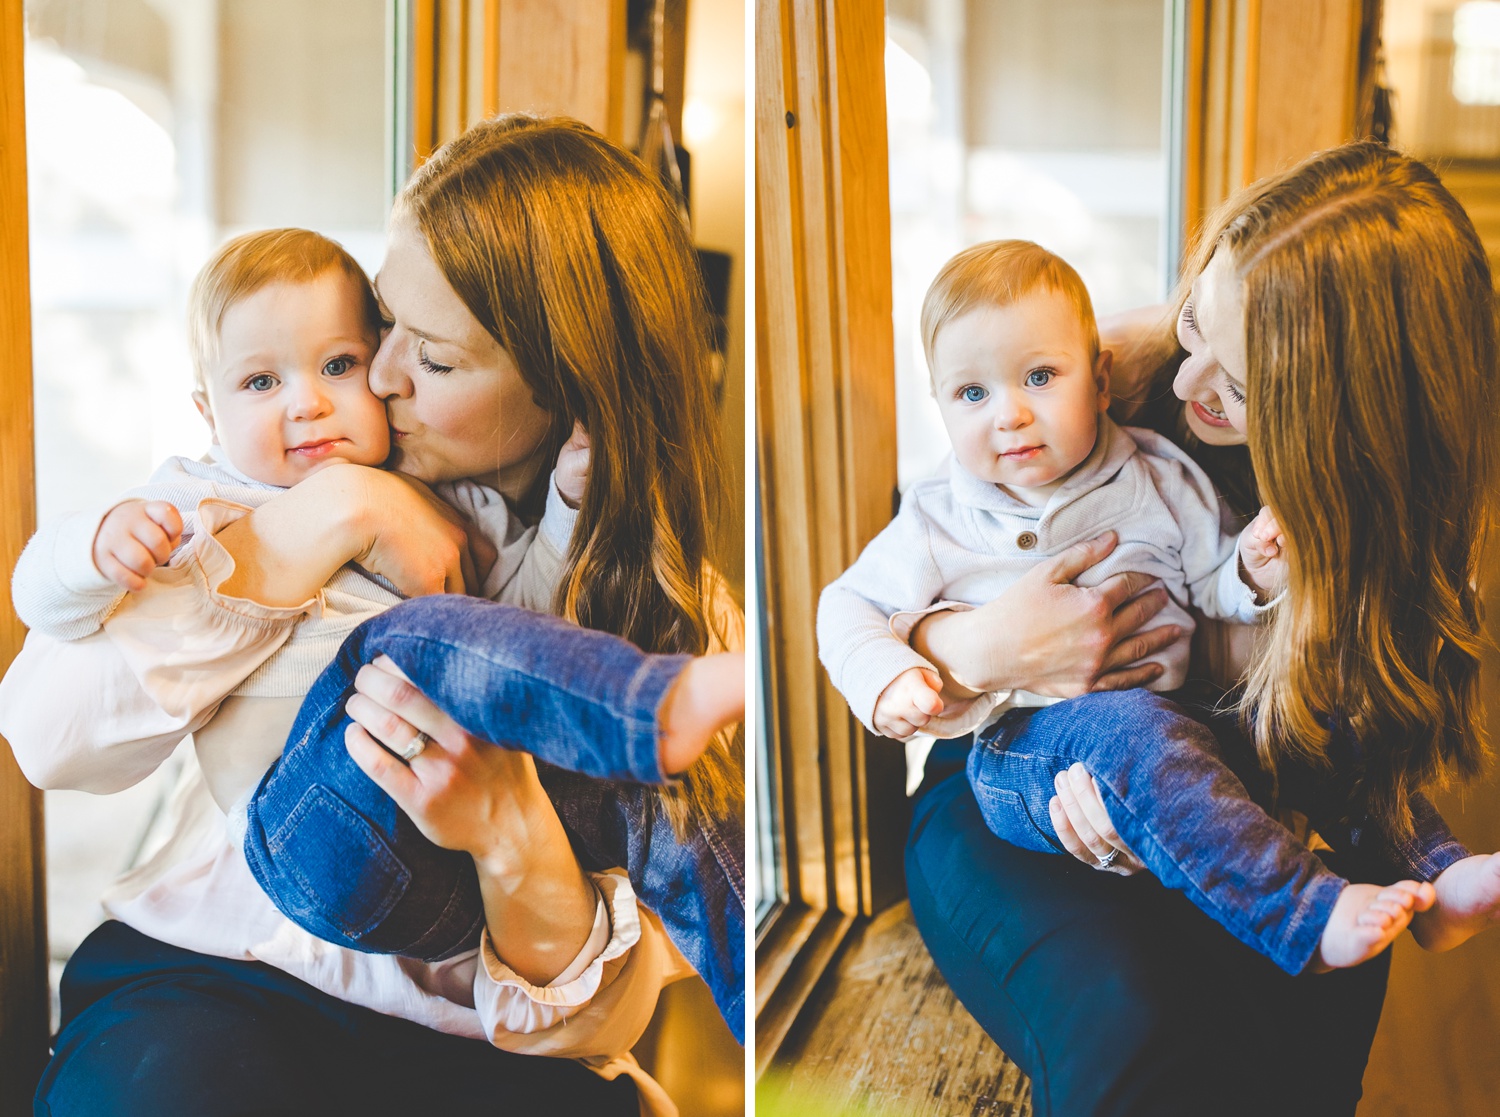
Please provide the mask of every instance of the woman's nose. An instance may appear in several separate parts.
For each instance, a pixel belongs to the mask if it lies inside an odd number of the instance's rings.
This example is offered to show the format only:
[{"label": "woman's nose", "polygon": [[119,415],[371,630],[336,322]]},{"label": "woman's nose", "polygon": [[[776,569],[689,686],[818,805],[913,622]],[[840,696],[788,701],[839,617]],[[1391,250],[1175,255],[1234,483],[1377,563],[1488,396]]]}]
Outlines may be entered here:
[{"label": "woman's nose", "polygon": [[371,391],[383,400],[394,397],[407,398],[412,394],[412,381],[408,371],[409,361],[404,357],[410,347],[398,329],[392,328],[386,332],[372,361],[368,380]]},{"label": "woman's nose", "polygon": [[1200,400],[1209,395],[1218,395],[1212,383],[1217,367],[1212,360],[1199,355],[1190,355],[1182,362],[1174,379],[1173,390],[1177,397],[1185,401]]}]

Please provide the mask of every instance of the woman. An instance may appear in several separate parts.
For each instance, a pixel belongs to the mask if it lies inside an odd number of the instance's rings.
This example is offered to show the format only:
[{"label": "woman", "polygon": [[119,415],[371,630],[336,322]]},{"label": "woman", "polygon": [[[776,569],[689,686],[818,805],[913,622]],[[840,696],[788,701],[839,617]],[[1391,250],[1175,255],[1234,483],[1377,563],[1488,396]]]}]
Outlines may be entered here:
[{"label": "woman", "polygon": [[[1329,151],[1231,201],[1213,224],[1183,277],[1173,389],[1186,403],[1161,424],[1197,455],[1244,515],[1263,499],[1277,511],[1291,543],[1292,587],[1251,663],[1241,704],[1253,726],[1253,744],[1240,740],[1232,718],[1213,725],[1224,759],[1269,803],[1279,781],[1282,805],[1314,812],[1295,796],[1310,788],[1332,820],[1330,866],[1353,879],[1387,879],[1426,804],[1415,792],[1437,779],[1473,774],[1483,737],[1477,718],[1478,619],[1473,583],[1494,461],[1495,327],[1488,262],[1467,217],[1426,168],[1372,143]],[[1241,949],[1152,882],[1113,880],[987,841],[967,787],[949,780],[919,806],[906,858],[913,911],[940,968],[997,1042],[1032,1074],[1040,1113],[1353,1112],[1383,995],[1385,959],[1337,975],[1289,977]],[[1033,658],[1053,657],[1047,690],[1071,694],[1150,678],[1130,665],[1166,634],[1129,636],[1156,603],[1121,604],[1139,586],[1083,591],[1064,585],[1109,547],[1095,540],[1036,579],[1060,606],[1056,618],[1030,613],[1028,624],[1053,626],[1025,644]],[[977,632],[1012,632],[1030,586],[989,607],[928,622],[915,638],[961,685],[953,693],[1032,685],[1024,662],[1006,664]],[[1116,835],[1085,771],[1060,775],[1053,820],[1060,838],[1085,865],[1138,869]],[[1346,796],[1329,808],[1330,785]]]},{"label": "woman", "polygon": [[[98,1111],[99,1099],[143,1113],[459,1110],[505,1098],[518,1108],[634,1113],[637,1090],[652,1111],[671,1105],[625,1054],[649,1020],[659,987],[689,970],[620,872],[586,872],[569,837],[600,868],[625,862],[600,827],[616,807],[611,790],[550,772],[545,790],[531,758],[474,740],[392,673],[375,666],[360,674],[362,738],[350,747],[432,840],[470,855],[484,899],[484,945],[432,965],[323,944],[279,915],[249,877],[235,836],[191,769],[166,849],[126,879],[107,902],[114,917],[80,947],[64,976],[64,1026],[37,1098],[53,1112]],[[559,547],[539,533],[525,560],[552,577],[557,611],[663,652],[736,644],[740,618],[709,560],[715,455],[703,362],[701,298],[685,234],[664,191],[634,160],[576,123],[513,117],[477,126],[416,175],[393,223],[390,253],[376,284],[393,323],[370,372],[371,386],[387,400],[398,467],[420,482],[480,478],[531,519],[549,499],[548,470],[578,422],[590,440],[589,480],[570,542]],[[332,572],[351,559],[413,596],[465,584],[466,536],[450,511],[393,472],[337,467],[235,520],[214,536],[215,568],[192,584],[149,588],[216,623],[203,656],[268,657]],[[172,717],[152,707],[107,639],[27,648],[23,670],[90,679],[78,708],[26,711],[25,740],[81,740],[71,752],[20,756],[33,783],[107,791],[130,785],[156,767],[212,710]],[[742,838],[742,751],[737,739],[712,750],[680,786],[633,801],[710,857],[731,919]],[[404,784],[387,779],[372,738],[389,739],[395,716],[407,741],[419,727],[432,742]],[[284,739],[294,708],[234,726],[247,750]],[[569,1061],[518,1059],[511,1052],[587,1058],[599,1076]]]}]

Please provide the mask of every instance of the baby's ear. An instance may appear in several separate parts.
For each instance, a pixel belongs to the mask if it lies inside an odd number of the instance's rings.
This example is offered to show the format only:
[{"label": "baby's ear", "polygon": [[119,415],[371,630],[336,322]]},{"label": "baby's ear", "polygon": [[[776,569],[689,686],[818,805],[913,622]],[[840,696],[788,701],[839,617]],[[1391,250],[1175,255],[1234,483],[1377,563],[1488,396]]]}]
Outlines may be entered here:
[{"label": "baby's ear", "polygon": [[1110,385],[1113,362],[1113,355],[1110,349],[1101,349],[1095,361],[1094,368],[1094,376],[1098,393],[1098,408],[1100,412],[1107,410],[1110,402]]},{"label": "baby's ear", "polygon": [[209,427],[216,445],[218,441],[217,433],[209,401],[205,392],[201,390],[193,390],[191,397],[197,410]]}]

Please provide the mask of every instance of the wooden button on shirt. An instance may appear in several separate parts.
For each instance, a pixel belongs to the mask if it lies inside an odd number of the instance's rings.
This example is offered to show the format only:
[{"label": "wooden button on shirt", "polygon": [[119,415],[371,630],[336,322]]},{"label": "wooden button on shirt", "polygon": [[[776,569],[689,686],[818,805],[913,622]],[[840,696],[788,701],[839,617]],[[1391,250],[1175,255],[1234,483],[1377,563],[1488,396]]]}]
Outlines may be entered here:
[{"label": "wooden button on shirt", "polygon": [[1038,540],[1036,535],[1033,532],[1027,531],[1022,533],[1016,538],[1016,543],[1019,548],[1023,550],[1029,550],[1035,547]]}]

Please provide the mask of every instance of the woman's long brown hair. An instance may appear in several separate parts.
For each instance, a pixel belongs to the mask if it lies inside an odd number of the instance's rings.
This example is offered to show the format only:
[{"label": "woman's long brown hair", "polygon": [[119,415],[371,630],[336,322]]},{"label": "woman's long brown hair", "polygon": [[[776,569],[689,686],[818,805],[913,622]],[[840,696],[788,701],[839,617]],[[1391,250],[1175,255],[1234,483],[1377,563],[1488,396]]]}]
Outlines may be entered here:
[{"label": "woman's long brown hair", "polygon": [[1328,150],[1230,200],[1211,221],[1184,273],[1174,310],[1215,251],[1228,252],[1241,281],[1246,317],[1248,450],[1261,500],[1274,509],[1288,541],[1289,586],[1251,665],[1242,702],[1263,764],[1273,773],[1284,758],[1326,765],[1332,728],[1357,744],[1362,807],[1394,835],[1411,833],[1410,793],[1478,773],[1487,747],[1478,688],[1482,637],[1478,593],[1481,557],[1493,507],[1500,395],[1497,391],[1496,310],[1488,258],[1467,215],[1427,166],[1371,141]]},{"label": "woman's long brown hair", "polygon": [[[536,401],[553,419],[539,459],[552,462],[578,419],[591,439],[588,484],[554,604],[557,612],[587,627],[618,634],[648,651],[697,654],[738,645],[741,622],[712,561],[717,498],[725,479],[709,388],[705,298],[687,234],[665,189],[635,158],[575,120],[511,115],[479,123],[438,151],[413,177],[397,203],[398,212],[416,219],[436,263],[472,314],[513,358]],[[661,803],[680,834],[692,821],[743,816],[744,735],[739,730],[712,747],[679,784],[661,791]],[[539,514],[548,478],[545,468],[521,502],[524,511]]]}]

